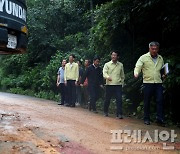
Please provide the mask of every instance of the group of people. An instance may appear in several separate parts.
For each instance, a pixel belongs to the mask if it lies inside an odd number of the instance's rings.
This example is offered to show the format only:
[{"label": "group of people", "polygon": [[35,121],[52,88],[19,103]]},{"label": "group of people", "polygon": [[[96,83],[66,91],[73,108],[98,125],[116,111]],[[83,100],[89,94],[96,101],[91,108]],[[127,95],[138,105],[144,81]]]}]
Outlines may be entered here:
[{"label": "group of people", "polygon": [[[89,110],[97,113],[96,107],[96,103],[99,97],[100,88],[104,88],[104,80],[105,82],[105,89],[104,112],[104,116],[107,117],[109,112],[108,112],[111,99],[114,96],[116,100],[116,117],[123,120],[122,103],[122,88],[124,84],[125,77],[123,64],[119,60],[119,51],[111,51],[111,61],[107,62],[103,67],[103,69],[100,68],[100,58],[96,56],[93,60],[92,65],[88,59],[84,62],[85,66],[84,71],[81,66],[83,64],[79,61],[75,62],[75,57],[72,53],[69,57],[69,61],[68,64],[64,58],[62,61],[62,65],[59,69],[57,73],[57,86],[60,87],[61,99],[60,105],[75,107],[77,101],[81,101],[81,89],[83,88],[84,103],[85,102],[89,101]],[[149,126],[150,122],[150,104],[152,96],[155,95],[156,99],[157,109],[157,123],[164,126],[163,106],[163,95],[162,78],[161,71],[164,64],[163,59],[158,53],[160,44],[157,42],[150,42],[149,45],[149,52],[141,56],[138,60],[135,66],[134,73],[134,77],[137,78],[142,71],[143,75],[144,97],[144,123]]]}]

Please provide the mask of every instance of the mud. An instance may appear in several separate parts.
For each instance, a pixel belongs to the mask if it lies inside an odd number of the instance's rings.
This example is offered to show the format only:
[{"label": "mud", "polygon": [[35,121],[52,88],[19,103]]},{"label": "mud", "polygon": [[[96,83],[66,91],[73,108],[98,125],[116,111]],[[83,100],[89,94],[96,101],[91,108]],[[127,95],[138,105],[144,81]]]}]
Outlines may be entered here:
[{"label": "mud", "polygon": [[[177,128],[161,127],[154,124],[147,126],[143,124],[143,121],[126,117],[121,120],[116,118],[112,115],[109,117],[103,117],[102,113],[97,114],[90,112],[86,109],[78,108],[71,108],[57,105],[57,102],[25,96],[5,93],[0,93],[0,154],[56,154],[60,153],[65,154],[99,154],[128,153],[130,154],[135,153],[139,154],[144,153],[179,153],[180,147],[180,130]],[[162,131],[163,129],[169,132],[173,129],[178,136],[172,144],[170,140],[166,141],[168,146],[174,146],[175,150],[164,150],[162,141],[157,142],[133,143],[135,142],[127,143],[116,143],[112,142],[112,135],[111,130],[141,130],[144,135],[147,130],[153,137],[154,130]],[[124,147],[121,151],[119,147]]]}]

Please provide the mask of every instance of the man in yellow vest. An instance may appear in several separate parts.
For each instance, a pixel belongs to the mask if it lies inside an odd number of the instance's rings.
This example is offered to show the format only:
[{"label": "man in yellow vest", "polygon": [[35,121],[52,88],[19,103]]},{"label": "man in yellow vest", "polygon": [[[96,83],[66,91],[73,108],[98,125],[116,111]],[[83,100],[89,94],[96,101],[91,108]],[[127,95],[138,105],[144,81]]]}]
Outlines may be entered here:
[{"label": "man in yellow vest", "polygon": [[162,56],[158,54],[159,49],[159,45],[160,46],[158,42],[153,42],[149,43],[149,52],[141,56],[138,60],[135,66],[134,73],[134,77],[137,78],[142,70],[143,75],[143,79],[144,95],[144,122],[146,125],[150,125],[150,103],[152,95],[155,94],[156,98],[157,114],[157,123],[163,126],[165,126],[163,114],[163,91],[161,75],[161,70],[164,64],[164,62]]},{"label": "man in yellow vest", "polygon": [[108,117],[108,111],[110,103],[110,101],[113,95],[115,95],[116,101],[117,110],[116,117],[120,119],[123,119],[122,110],[122,85],[123,87],[125,77],[124,72],[124,68],[122,63],[118,61],[119,57],[119,52],[117,51],[112,51],[111,54],[111,61],[110,61],[106,63],[105,64],[103,68],[103,76],[106,80],[106,92],[104,106],[104,116]]},{"label": "man in yellow vest", "polygon": [[76,97],[76,88],[79,77],[79,68],[78,64],[74,62],[75,58],[75,57],[72,53],[69,57],[69,62],[65,65],[64,78],[65,85],[67,86],[67,106],[75,107]]}]

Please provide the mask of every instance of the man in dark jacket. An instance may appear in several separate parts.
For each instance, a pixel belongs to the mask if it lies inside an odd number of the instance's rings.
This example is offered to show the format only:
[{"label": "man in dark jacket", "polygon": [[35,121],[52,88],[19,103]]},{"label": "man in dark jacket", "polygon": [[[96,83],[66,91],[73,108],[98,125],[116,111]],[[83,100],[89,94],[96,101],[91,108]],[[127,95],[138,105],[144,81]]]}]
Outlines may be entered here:
[{"label": "man in dark jacket", "polygon": [[96,112],[97,114],[96,106],[96,102],[98,99],[100,88],[101,87],[103,87],[103,77],[101,68],[99,67],[100,59],[99,57],[95,57],[93,60],[93,64],[88,67],[85,72],[82,78],[81,82],[81,86],[83,86],[83,84],[86,78],[88,79],[88,87],[90,98],[90,104],[89,109],[91,112],[91,108],[95,114]]}]

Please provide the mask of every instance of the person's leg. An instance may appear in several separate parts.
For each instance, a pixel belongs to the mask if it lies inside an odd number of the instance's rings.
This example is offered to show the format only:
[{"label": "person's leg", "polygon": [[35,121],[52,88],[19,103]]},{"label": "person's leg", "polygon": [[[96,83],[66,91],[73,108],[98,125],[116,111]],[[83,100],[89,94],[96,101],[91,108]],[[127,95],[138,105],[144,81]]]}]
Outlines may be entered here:
[{"label": "person's leg", "polygon": [[122,86],[118,85],[120,86],[115,86],[114,89],[115,94],[116,102],[117,111],[116,116],[120,118],[120,119],[124,118],[122,116]]},{"label": "person's leg", "polygon": [[85,89],[85,98],[86,96],[85,103],[86,103],[85,105],[88,109],[88,105],[90,104],[90,97],[88,89],[88,86],[86,86]]},{"label": "person's leg", "polygon": [[65,105],[68,104],[68,96],[67,85],[66,87],[64,83],[64,99],[65,97],[64,102]]},{"label": "person's leg", "polygon": [[67,104],[68,106],[71,105],[71,84],[70,80],[67,80],[67,84],[66,88],[67,92]]},{"label": "person's leg", "polygon": [[93,97],[92,107],[93,111],[97,112],[96,109],[96,103],[99,97],[99,86],[93,86],[93,95],[94,99]]},{"label": "person's leg", "polygon": [[81,88],[78,84],[78,86],[76,86],[76,101],[77,105],[81,105],[80,104],[82,105],[81,102]]},{"label": "person's leg", "polygon": [[82,105],[82,91],[81,86],[78,86],[78,99],[79,105]]},{"label": "person's leg", "polygon": [[71,82],[71,90],[72,102],[71,106],[74,107],[75,107],[76,97],[76,88],[75,81],[73,79]]},{"label": "person's leg", "polygon": [[155,91],[156,100],[157,112],[157,121],[161,122],[164,121],[163,110],[163,89],[162,84],[156,84]]},{"label": "person's leg", "polygon": [[86,85],[84,88],[83,86],[82,92],[82,96],[83,100],[82,101],[82,107],[87,108],[89,97],[88,93],[88,89]]},{"label": "person's leg", "polygon": [[145,123],[150,124],[150,103],[153,92],[153,88],[154,90],[153,85],[154,84],[145,83],[144,85],[143,83],[144,89],[144,119]]},{"label": "person's leg", "polygon": [[93,110],[95,98],[94,90],[93,86],[88,86],[88,88],[90,99],[89,110],[91,111],[92,108]]},{"label": "person's leg", "polygon": [[78,86],[76,86],[76,97],[77,95],[76,100],[76,105],[79,101],[78,100]]},{"label": "person's leg", "polygon": [[65,87],[64,83],[60,83],[61,95],[61,105],[64,105],[65,101]]},{"label": "person's leg", "polygon": [[58,105],[61,105],[62,98],[61,89],[61,84],[60,86],[59,84],[58,89],[60,95]]},{"label": "person's leg", "polygon": [[105,100],[104,105],[104,115],[107,116],[108,116],[108,112],[111,98],[113,93],[112,88],[112,86],[106,86]]},{"label": "person's leg", "polygon": [[60,85],[60,89],[61,99],[58,105],[64,105],[65,99],[65,89],[64,91],[65,88],[64,83],[60,83],[59,87]]}]

